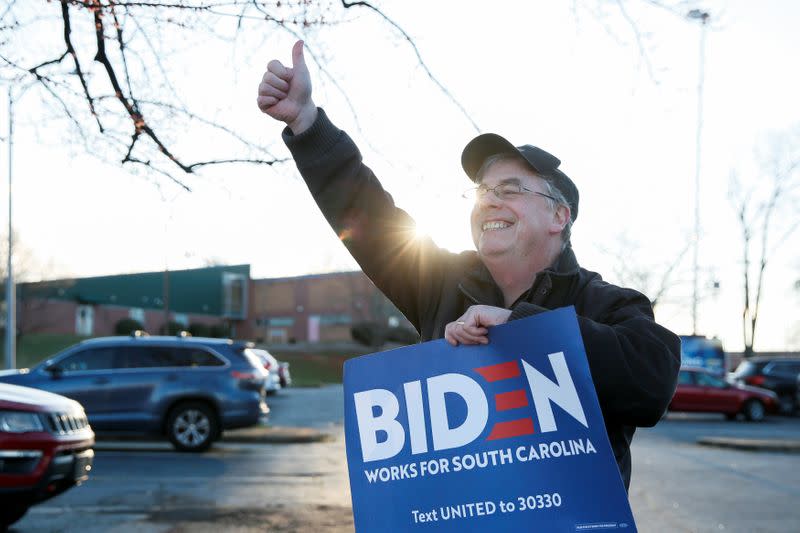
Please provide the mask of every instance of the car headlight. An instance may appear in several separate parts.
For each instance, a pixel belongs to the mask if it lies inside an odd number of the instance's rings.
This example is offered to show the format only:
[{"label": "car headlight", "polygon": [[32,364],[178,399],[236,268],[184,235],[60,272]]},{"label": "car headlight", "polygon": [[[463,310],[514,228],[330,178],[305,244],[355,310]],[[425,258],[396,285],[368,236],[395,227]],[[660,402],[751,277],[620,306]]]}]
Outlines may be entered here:
[{"label": "car headlight", "polygon": [[0,431],[6,432],[17,433],[32,432],[44,430],[40,417],[34,413],[15,411],[0,411]]}]

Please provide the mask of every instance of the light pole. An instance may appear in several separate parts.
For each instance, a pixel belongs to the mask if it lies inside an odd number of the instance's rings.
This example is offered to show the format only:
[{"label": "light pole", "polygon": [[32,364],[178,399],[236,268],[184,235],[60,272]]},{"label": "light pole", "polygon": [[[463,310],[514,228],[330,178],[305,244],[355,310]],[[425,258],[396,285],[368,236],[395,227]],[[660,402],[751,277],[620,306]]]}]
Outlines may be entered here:
[{"label": "light pole", "polygon": [[706,27],[711,14],[707,12],[694,9],[688,12],[687,17],[693,20],[699,20],[701,24],[698,83],[697,92],[697,117],[696,140],[695,181],[695,203],[694,207],[695,215],[693,258],[693,285],[692,308],[692,335],[697,335],[698,280],[699,274],[700,216],[700,178],[701,156],[701,145],[703,110],[703,95]]},{"label": "light pole", "polygon": [[8,91],[8,239],[6,293],[6,329],[5,349],[6,369],[16,369],[16,297],[12,266],[13,242],[12,219],[12,165],[13,143],[13,102],[12,85],[8,84]]}]

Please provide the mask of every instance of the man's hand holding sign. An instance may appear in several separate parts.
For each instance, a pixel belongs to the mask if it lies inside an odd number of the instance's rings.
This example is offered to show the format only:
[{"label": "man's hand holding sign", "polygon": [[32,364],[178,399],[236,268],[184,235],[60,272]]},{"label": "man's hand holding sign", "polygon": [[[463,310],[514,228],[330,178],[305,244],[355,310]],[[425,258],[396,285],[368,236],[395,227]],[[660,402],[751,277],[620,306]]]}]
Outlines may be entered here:
[{"label": "man's hand holding sign", "polygon": [[488,344],[488,327],[506,323],[511,313],[511,310],[483,305],[475,305],[469,307],[465,313],[455,321],[446,325],[444,337],[451,345],[455,346],[459,344]]},{"label": "man's hand holding sign", "polygon": [[[641,293],[604,282],[600,276],[579,266],[569,238],[580,207],[577,185],[561,170],[559,158],[531,144],[516,146],[497,134],[482,134],[467,143],[460,160],[472,186],[463,194],[475,199],[469,222],[476,250],[455,254],[439,248],[432,240],[417,236],[413,219],[396,204],[361,158],[358,148],[312,101],[310,75],[303,58],[302,41],[293,47],[291,69],[273,59],[259,84],[257,101],[261,111],[287,125],[282,134],[312,195],[335,232],[374,283],[419,331],[423,341],[439,340],[414,347],[349,361],[345,378],[348,452],[356,524],[359,530],[405,530],[429,526],[484,530],[488,520],[500,520],[496,529],[560,531],[600,530],[633,526],[624,492],[631,480],[630,443],[637,426],[654,426],[666,409],[674,391],[680,359],[679,338],[655,322],[650,302]],[[549,311],[572,306],[571,316]]]}]

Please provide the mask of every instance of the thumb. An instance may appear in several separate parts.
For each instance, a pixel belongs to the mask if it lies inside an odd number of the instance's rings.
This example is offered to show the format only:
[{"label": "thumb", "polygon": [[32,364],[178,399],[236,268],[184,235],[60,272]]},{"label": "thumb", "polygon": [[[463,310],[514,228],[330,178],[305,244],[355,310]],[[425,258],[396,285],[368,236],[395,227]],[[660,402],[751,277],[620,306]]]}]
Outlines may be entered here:
[{"label": "thumb", "polygon": [[294,45],[292,51],[292,61],[293,71],[299,68],[306,69],[303,50],[304,46],[304,42],[302,40],[298,40]]}]

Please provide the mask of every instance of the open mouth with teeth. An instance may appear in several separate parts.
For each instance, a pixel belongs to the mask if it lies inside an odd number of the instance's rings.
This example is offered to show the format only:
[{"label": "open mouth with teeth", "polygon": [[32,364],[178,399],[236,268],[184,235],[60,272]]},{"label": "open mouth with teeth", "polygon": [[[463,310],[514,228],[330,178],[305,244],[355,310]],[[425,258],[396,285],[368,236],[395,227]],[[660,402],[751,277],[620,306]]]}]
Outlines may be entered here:
[{"label": "open mouth with teeth", "polygon": [[511,224],[507,222],[501,221],[491,221],[485,222],[482,226],[482,231],[486,231],[504,229],[511,226]]}]

